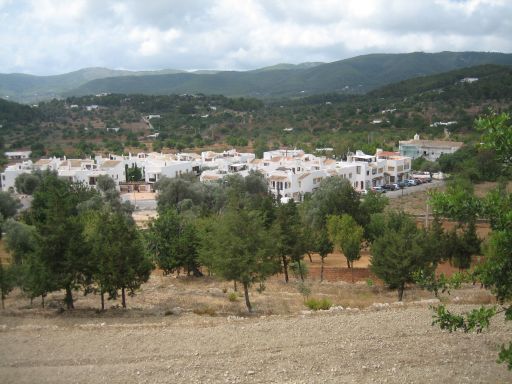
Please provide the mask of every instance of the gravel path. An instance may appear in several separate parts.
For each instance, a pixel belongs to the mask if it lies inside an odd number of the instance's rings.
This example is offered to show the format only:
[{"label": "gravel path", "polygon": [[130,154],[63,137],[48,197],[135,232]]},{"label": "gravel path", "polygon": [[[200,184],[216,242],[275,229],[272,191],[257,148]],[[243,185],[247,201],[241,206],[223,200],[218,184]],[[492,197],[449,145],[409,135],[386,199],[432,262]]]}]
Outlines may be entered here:
[{"label": "gravel path", "polygon": [[31,319],[22,317],[0,316],[0,383],[157,383],[511,383],[512,375],[505,366],[496,364],[498,345],[512,338],[509,326],[500,319],[495,320],[490,329],[482,334],[449,334],[431,326],[431,312],[426,306],[331,313],[244,319],[233,317],[204,317],[191,314],[176,316],[131,319],[115,318],[68,318],[64,317]]}]

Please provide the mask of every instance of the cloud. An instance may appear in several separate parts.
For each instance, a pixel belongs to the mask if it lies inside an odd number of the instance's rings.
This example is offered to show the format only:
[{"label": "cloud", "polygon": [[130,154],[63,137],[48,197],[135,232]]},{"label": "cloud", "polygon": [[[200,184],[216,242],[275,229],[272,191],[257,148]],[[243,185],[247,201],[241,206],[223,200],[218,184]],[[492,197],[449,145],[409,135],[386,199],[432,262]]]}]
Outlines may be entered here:
[{"label": "cloud", "polygon": [[281,62],[332,61],[370,52],[394,52],[462,50],[512,52],[512,23],[507,16],[512,14],[512,2],[504,0],[443,0],[421,1],[399,0],[329,0],[304,2],[291,0],[159,0],[0,0],[0,72],[25,72],[39,74],[55,74],[90,66],[104,66],[112,68],[145,69],[175,68],[180,69],[249,69]]}]

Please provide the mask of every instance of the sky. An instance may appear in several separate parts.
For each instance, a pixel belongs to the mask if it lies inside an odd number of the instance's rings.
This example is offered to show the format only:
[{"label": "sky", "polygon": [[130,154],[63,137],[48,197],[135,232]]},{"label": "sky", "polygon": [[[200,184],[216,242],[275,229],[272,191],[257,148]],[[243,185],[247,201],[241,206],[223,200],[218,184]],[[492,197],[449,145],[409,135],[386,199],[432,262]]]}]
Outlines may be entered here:
[{"label": "sky", "polygon": [[258,68],[279,63],[330,62],[369,53],[387,53],[457,51],[477,51],[512,52],[512,0],[259,0],[0,0],[0,73],[20,72],[40,75],[59,74],[87,67],[101,67],[136,70],[177,69],[191,70],[200,69],[244,70]]}]

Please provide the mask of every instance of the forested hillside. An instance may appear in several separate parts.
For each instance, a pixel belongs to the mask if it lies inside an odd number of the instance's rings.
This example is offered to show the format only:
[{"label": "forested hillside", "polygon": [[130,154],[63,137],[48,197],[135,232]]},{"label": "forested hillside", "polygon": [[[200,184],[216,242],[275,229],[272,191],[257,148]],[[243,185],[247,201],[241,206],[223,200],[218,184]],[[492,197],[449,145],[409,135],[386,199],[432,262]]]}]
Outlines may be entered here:
[{"label": "forested hillside", "polygon": [[215,94],[273,99],[281,97],[301,97],[322,93],[362,94],[387,84],[421,76],[425,76],[468,67],[487,64],[512,65],[512,54],[480,52],[451,52],[429,53],[414,52],[406,54],[371,54],[328,63],[279,64],[250,71],[204,71],[188,72],[176,70],[139,71],[112,70],[104,68],[89,68],[57,76],[34,76],[23,74],[0,74],[0,95],[7,96],[13,101],[32,102],[58,97],[79,96],[104,93],[121,93],[128,94],[139,93],[151,95],[188,94],[202,93],[210,95]]},{"label": "forested hillside", "polygon": [[[335,156],[343,156],[349,150],[362,149],[370,153],[377,148],[394,149],[400,140],[411,138],[416,132],[425,138],[442,138],[450,133],[452,139],[467,141],[478,140],[479,134],[473,130],[473,119],[490,107],[497,111],[509,111],[512,104],[512,70],[507,66],[485,65],[429,76],[423,76],[383,87],[366,95],[320,94],[293,99],[287,98],[264,102],[255,98],[233,98],[217,95],[162,95],[118,94],[76,97],[39,103],[35,108],[4,101],[0,102],[0,134],[7,149],[32,148],[36,154],[82,156],[98,151],[113,152],[148,150],[198,150],[215,146],[234,146],[261,154],[265,149],[284,146],[305,148],[309,152],[321,147],[333,147]],[[455,120],[446,133],[443,127],[432,123]],[[142,118],[148,115],[160,115],[150,120]],[[276,75],[281,70],[269,70]],[[472,78],[471,82],[462,80]]]}]

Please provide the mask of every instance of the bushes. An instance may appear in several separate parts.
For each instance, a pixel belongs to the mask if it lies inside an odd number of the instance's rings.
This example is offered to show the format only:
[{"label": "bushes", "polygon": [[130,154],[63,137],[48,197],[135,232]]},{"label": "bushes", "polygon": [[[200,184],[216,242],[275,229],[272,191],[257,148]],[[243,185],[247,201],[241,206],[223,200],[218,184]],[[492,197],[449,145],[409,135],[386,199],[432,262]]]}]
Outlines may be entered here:
[{"label": "bushes", "polygon": [[320,310],[327,310],[332,306],[332,302],[326,298],[322,299],[317,299],[311,298],[306,301],[305,304],[308,308],[315,311]]},{"label": "bushes", "polygon": [[227,297],[230,302],[234,302],[237,301],[238,297],[238,294],[236,292],[232,292],[228,294]]}]

